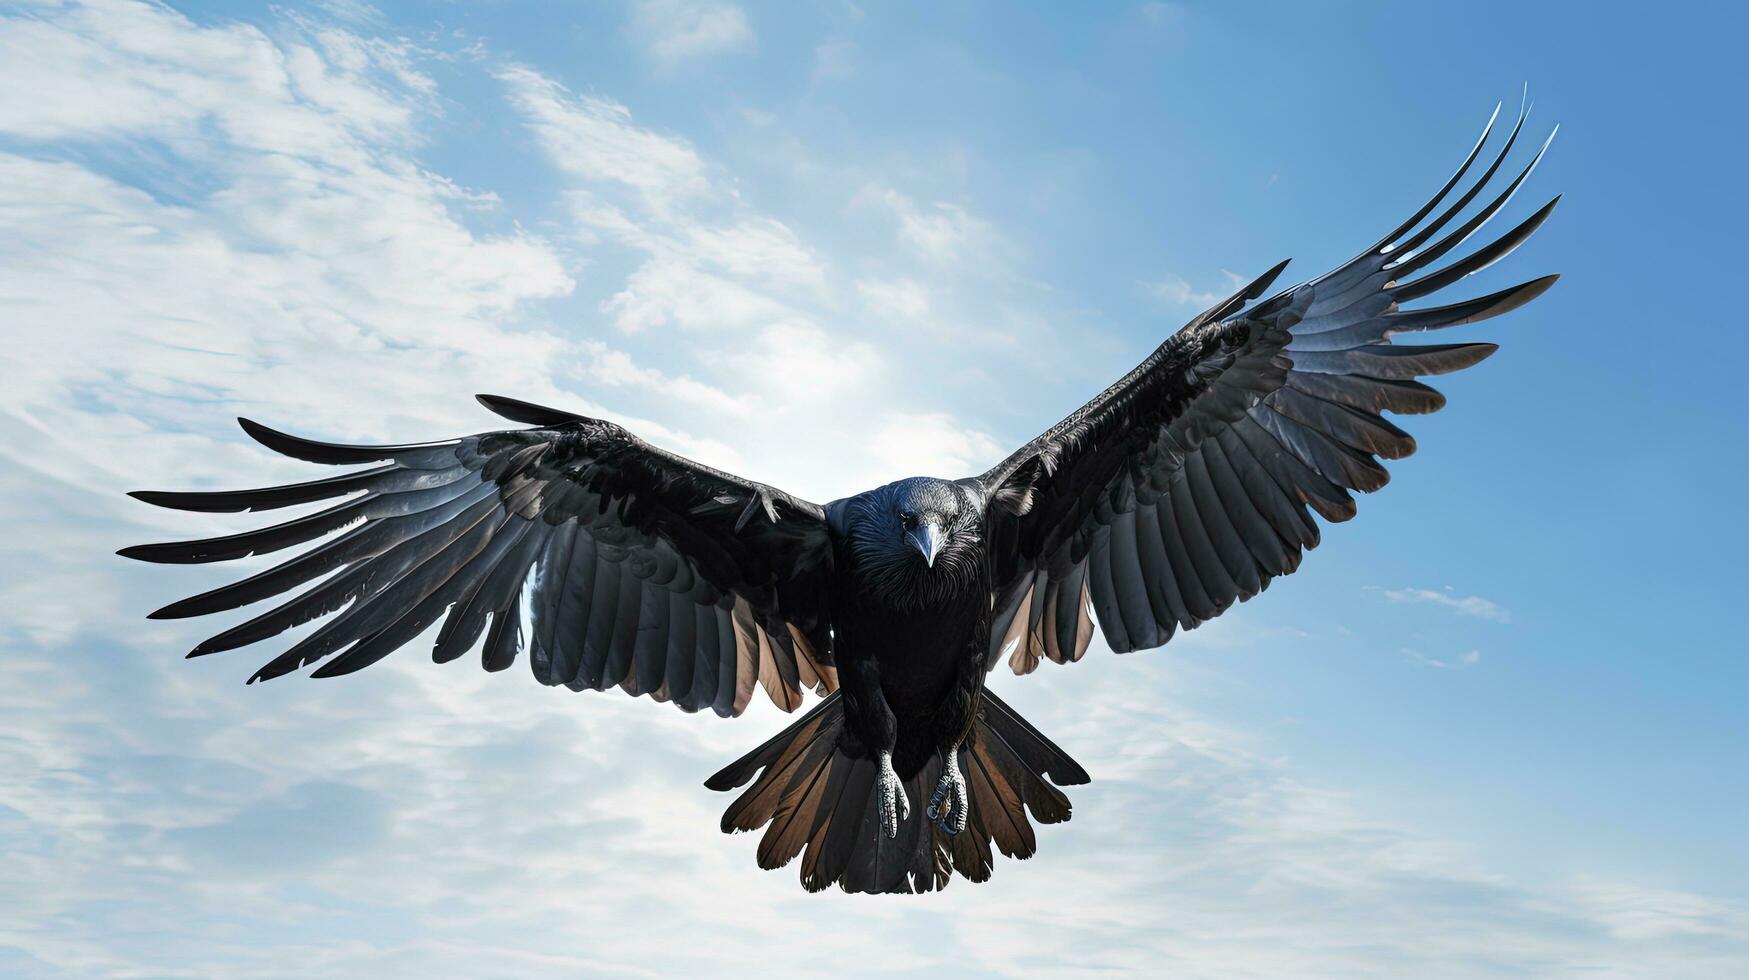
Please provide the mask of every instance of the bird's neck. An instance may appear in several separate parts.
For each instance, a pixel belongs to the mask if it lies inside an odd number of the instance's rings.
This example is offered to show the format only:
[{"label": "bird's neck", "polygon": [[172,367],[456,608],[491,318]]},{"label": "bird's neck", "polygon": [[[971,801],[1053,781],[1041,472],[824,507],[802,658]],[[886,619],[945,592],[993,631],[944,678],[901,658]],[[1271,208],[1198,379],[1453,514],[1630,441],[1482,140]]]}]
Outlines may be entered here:
[{"label": "bird's neck", "polygon": [[944,552],[931,567],[910,554],[852,561],[849,578],[856,592],[854,601],[900,614],[920,614],[957,606],[988,592],[982,552],[979,547],[963,547],[950,553]]}]

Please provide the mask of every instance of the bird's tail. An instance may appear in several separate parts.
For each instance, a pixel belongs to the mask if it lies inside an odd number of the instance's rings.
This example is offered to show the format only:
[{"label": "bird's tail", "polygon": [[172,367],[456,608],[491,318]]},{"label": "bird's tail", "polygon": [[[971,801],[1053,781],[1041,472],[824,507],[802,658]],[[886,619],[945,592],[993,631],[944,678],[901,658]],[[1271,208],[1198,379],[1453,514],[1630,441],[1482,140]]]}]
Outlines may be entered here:
[{"label": "bird's tail", "polygon": [[904,782],[912,813],[892,839],[880,829],[874,760],[850,756],[839,746],[845,718],[840,693],[835,692],[789,728],[707,780],[706,787],[723,792],[754,781],[726,810],[720,824],[726,834],[768,826],[756,852],[760,868],[779,869],[801,854],[801,883],[811,892],[836,884],[849,893],[927,892],[945,887],[954,872],[977,883],[988,879],[993,869],[992,844],[1006,856],[1024,859],[1036,853],[1036,838],[1027,813],[1042,824],[1069,820],[1071,801],[1055,786],[1088,783],[1089,774],[1003,702],[985,690],[978,722],[961,750],[960,764],[971,798],[967,829],[954,837],[940,831],[921,812],[944,767],[937,755]]}]

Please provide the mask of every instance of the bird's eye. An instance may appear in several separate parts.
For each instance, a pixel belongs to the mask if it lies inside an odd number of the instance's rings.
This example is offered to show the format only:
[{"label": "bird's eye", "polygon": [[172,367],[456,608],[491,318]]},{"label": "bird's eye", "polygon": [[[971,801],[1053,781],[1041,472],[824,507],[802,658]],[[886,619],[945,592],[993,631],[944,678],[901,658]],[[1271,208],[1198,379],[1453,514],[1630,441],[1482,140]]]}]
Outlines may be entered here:
[{"label": "bird's eye", "polygon": [[914,512],[901,512],[901,519],[903,526],[907,529],[915,528],[919,522],[918,517]]}]

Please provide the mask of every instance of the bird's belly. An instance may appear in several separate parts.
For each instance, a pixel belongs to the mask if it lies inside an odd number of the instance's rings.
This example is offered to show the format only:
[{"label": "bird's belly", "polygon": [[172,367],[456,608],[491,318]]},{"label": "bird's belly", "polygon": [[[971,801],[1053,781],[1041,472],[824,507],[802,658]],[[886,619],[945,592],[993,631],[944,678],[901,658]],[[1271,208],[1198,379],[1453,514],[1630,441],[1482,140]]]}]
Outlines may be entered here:
[{"label": "bird's belly", "polygon": [[852,641],[855,655],[871,657],[878,662],[881,688],[888,705],[900,719],[932,717],[949,694],[963,663],[976,648],[973,635],[978,623],[975,606],[963,612],[957,609],[932,610],[919,614],[893,612],[871,615]]}]

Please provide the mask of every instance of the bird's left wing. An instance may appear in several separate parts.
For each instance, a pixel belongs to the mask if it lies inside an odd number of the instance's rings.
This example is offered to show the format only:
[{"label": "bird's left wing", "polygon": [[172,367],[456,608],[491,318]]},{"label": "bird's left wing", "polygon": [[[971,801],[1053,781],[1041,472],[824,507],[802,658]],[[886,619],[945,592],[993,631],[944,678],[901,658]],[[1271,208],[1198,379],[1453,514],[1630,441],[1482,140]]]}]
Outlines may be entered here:
[{"label": "bird's left wing", "polygon": [[346,674],[378,661],[443,618],[432,657],[440,662],[456,659],[480,642],[486,670],[507,668],[526,644],[538,680],[579,690],[616,686],[694,711],[709,706],[722,716],[741,714],[757,684],[786,712],[800,705],[803,689],[833,689],[828,602],[832,552],[820,506],[650,446],[617,425],[505,398],[480,396],[489,409],[534,428],[491,432],[437,443],[375,447],[343,446],[300,439],[242,419],[247,434],[281,454],[320,464],[382,464],[289,487],[220,492],[135,492],[132,496],[163,507],[200,512],[262,511],[345,496],[341,503],[271,527],[223,537],[125,548],[125,557],[160,563],[205,563],[273,552],[342,532],[264,572],[161,608],[153,618],[181,618],[239,608],[321,580],[283,603],[197,645],[190,657],[252,644],[314,619],[336,613],[257,672],[252,680],[276,677],[327,658],[313,676]]},{"label": "bird's left wing", "polygon": [[990,665],[1006,656],[1015,673],[1029,673],[1041,660],[1078,661],[1090,641],[1095,619],[1110,646],[1118,652],[1155,647],[1262,591],[1274,577],[1292,572],[1320,534],[1307,508],[1336,523],[1356,513],[1350,490],[1375,491],[1389,479],[1379,460],[1409,456],[1415,442],[1381,413],[1426,413],[1443,406],[1443,395],[1413,379],[1470,367],[1496,350],[1488,343],[1399,345],[1392,336],[1471,323],[1510,311],[1542,293],[1557,278],[1552,275],[1477,298],[1438,306],[1402,308],[1502,259],[1530,236],[1555,207],[1553,200],[1508,232],[1437,271],[1427,271],[1502,209],[1535,165],[1543,150],[1468,219],[1456,219],[1495,176],[1523,127],[1524,113],[1483,175],[1429,220],[1475,163],[1493,127],[1492,119],[1464,163],[1437,195],[1378,244],[1332,272],[1244,308],[1266,292],[1286,262],[1193,320],[1118,383],[980,478],[989,503],[989,540],[997,592]]}]

